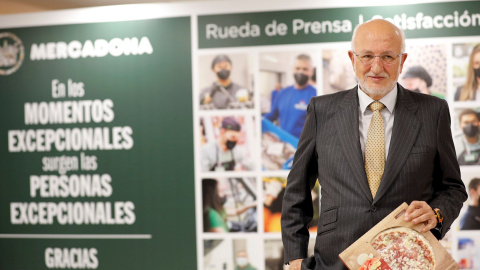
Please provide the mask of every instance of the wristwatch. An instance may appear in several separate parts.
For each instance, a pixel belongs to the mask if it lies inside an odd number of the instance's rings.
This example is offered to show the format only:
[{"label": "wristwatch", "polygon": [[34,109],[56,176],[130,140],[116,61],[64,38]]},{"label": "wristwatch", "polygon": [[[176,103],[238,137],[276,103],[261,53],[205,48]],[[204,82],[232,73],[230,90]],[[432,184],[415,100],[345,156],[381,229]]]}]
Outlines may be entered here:
[{"label": "wristwatch", "polygon": [[442,224],[444,219],[444,217],[443,212],[438,208],[433,209],[434,212],[437,220],[438,225],[439,224]]}]

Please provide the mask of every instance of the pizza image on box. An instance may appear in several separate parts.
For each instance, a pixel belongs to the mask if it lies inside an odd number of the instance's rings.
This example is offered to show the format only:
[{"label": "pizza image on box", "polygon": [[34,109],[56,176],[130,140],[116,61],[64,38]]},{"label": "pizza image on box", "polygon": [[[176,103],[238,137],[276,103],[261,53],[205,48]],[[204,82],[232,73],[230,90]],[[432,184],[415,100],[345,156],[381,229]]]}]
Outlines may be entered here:
[{"label": "pizza image on box", "polygon": [[367,261],[357,270],[392,270],[385,261],[381,258],[369,258],[371,259],[367,259]]},{"label": "pizza image on box", "polygon": [[388,269],[395,270],[459,270],[460,268],[456,261],[452,257],[433,234],[429,231],[422,233],[420,232],[424,225],[422,223],[414,224],[409,221],[405,221],[404,217],[409,204],[403,203],[382,220],[343,251],[339,256],[343,263],[351,270],[384,270]]},{"label": "pizza image on box", "polygon": [[372,239],[370,243],[390,267],[393,270],[435,270],[435,259],[433,249],[428,240],[420,233],[412,229],[405,227],[393,227],[385,230],[379,233]]}]

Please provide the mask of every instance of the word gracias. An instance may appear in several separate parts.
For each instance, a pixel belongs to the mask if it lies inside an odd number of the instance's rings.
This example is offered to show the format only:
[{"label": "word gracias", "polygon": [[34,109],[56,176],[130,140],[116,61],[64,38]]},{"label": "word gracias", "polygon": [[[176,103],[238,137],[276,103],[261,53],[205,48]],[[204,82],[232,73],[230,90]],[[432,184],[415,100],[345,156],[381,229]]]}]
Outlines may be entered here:
[{"label": "word gracias", "polygon": [[78,269],[98,269],[99,261],[97,257],[98,252],[96,248],[68,248],[48,247],[45,251],[45,265],[50,269],[59,268],[63,269],[67,268]]},{"label": "word gracias", "polygon": [[39,44],[33,43],[31,47],[30,60],[46,60],[65,59],[70,58],[74,59],[92,57],[90,58],[101,57],[109,55],[116,57],[123,55],[132,55],[153,54],[153,48],[148,38],[143,36],[140,40],[134,36],[133,38],[126,38],[122,39],[118,38],[114,38],[109,41],[102,39],[98,39],[94,41],[87,40],[82,44],[79,40],[74,40],[67,43],[62,41],[56,42],[41,43]]}]

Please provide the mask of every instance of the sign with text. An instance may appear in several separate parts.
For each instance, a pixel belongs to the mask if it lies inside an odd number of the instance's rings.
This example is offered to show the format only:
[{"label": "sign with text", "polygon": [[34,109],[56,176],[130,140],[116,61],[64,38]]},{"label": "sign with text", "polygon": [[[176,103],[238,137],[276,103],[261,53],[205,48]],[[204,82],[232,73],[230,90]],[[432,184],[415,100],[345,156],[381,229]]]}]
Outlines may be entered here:
[{"label": "sign with text", "polygon": [[[0,77],[0,112],[2,119],[0,126],[0,162],[2,166],[0,173],[0,269],[159,269],[176,257],[172,250],[158,248],[166,244],[189,250],[190,261],[175,261],[176,265],[190,269],[195,263],[195,246],[178,240],[184,237],[165,234],[164,229],[171,227],[179,228],[190,239],[194,238],[193,162],[191,90],[191,76],[180,79],[176,76],[177,70],[191,70],[190,17],[138,21],[39,27],[0,30],[2,67]],[[171,215],[176,212],[189,213],[188,215]]]},{"label": "sign with text", "polygon": [[334,8],[248,13],[208,15],[198,17],[199,48],[209,48],[284,44],[294,44],[328,42],[349,41],[356,25],[372,19],[381,18],[389,20],[405,30],[407,38],[456,36],[477,35],[480,30],[480,5],[474,1],[467,2],[453,2],[392,6],[378,6],[355,8]]}]

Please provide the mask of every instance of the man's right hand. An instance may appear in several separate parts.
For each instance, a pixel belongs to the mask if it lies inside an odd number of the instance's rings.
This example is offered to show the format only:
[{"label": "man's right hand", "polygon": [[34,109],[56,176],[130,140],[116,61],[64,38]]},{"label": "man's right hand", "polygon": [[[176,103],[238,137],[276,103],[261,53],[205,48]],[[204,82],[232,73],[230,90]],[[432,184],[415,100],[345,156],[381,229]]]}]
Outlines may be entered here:
[{"label": "man's right hand", "polygon": [[301,268],[301,264],[303,260],[304,259],[298,259],[290,261],[290,263],[289,270],[300,270]]}]

